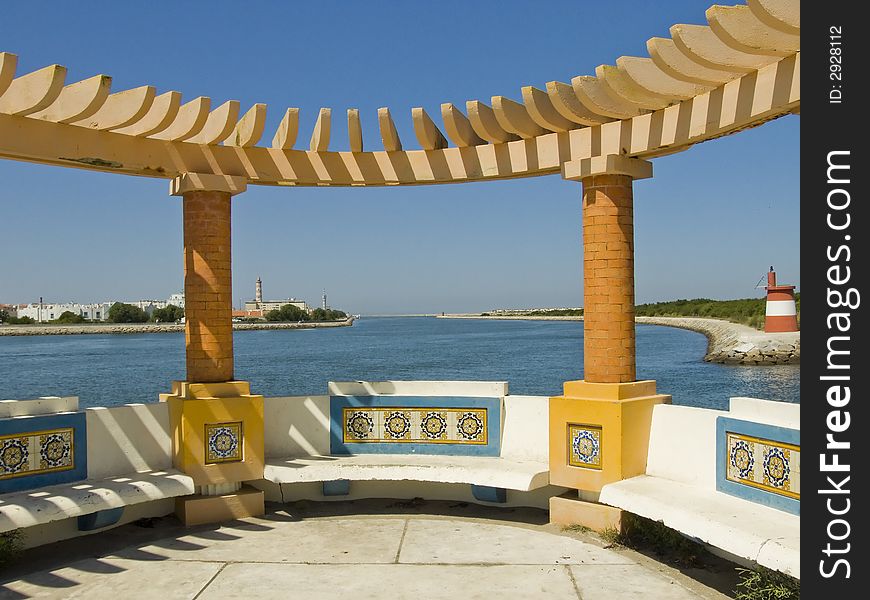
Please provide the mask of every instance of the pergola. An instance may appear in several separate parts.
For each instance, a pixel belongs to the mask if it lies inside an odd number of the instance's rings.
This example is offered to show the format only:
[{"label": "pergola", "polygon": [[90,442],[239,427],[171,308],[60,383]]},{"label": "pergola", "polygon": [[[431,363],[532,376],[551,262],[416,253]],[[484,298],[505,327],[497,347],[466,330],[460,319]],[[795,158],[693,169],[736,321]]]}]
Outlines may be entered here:
[{"label": "pergola", "polygon": [[[262,143],[267,106],[257,103],[242,115],[239,101],[229,101],[213,109],[207,96],[185,101],[177,90],[159,93],[152,85],[111,93],[111,77],[102,75],[65,85],[66,68],[56,64],[16,77],[16,55],[0,52],[0,158],[170,180],[171,194],[183,196],[187,381],[176,383],[170,396],[177,466],[193,476],[205,495],[237,490],[239,481],[262,476],[262,397],[250,395],[247,382],[234,382],[231,312],[231,197],[252,185],[315,186],[379,186],[457,183],[556,174],[583,184],[584,324],[584,381],[566,383],[564,396],[552,399],[551,428],[579,410],[621,415],[628,405],[647,406],[668,399],[655,393],[655,381],[635,382],[633,179],[652,177],[650,159],[685,150],[697,143],[734,133],[800,110],[800,21],[798,0],[748,0],[745,6],[713,6],[706,11],[708,25],[673,25],[670,38],[651,38],[647,43],[649,57],[623,56],[567,83],[556,81],[522,88],[519,101],[498,94],[489,101],[469,100],[463,108],[450,103],[441,104],[441,128],[422,107],[410,113],[419,149],[404,149],[389,108],[378,109],[381,149],[363,149],[359,110],[347,109],[350,151],[330,151],[332,109],[320,108],[307,148],[299,148],[299,108],[287,108],[269,144]],[[200,426],[206,418],[244,420],[248,460],[232,464],[204,464]],[[567,466],[564,440],[551,438],[551,481],[589,491],[637,471],[628,452],[617,467],[581,474]]]}]

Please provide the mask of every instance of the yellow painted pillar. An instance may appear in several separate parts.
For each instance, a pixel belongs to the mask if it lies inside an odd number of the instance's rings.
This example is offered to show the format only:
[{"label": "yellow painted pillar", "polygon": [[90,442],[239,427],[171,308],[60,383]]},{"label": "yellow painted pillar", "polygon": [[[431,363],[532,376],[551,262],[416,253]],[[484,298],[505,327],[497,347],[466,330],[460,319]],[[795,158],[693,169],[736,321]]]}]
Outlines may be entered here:
[{"label": "yellow painted pillar", "polygon": [[168,403],[172,436],[174,466],[194,479],[198,494],[176,500],[176,512],[185,524],[191,525],[264,514],[264,492],[242,485],[244,481],[259,479],[263,476],[264,450],[263,396],[250,394],[249,382],[233,380],[231,242],[231,197],[246,190],[245,178],[213,175],[185,174],[172,181],[171,194],[183,197],[184,251],[185,333],[187,381],[173,382],[171,394],[161,394],[161,400]]},{"label": "yellow painted pillar", "polygon": [[552,484],[572,488],[578,492],[551,499],[551,521],[563,524],[579,523],[598,529],[618,525],[620,511],[596,503],[603,485],[645,473],[653,405],[670,402],[670,396],[657,394],[655,381],[636,381],[634,282],[633,180],[652,177],[652,166],[650,162],[614,155],[567,162],[563,168],[563,178],[583,183],[582,207],[584,267],[584,380],[564,382],[563,395],[550,399],[550,480]]}]

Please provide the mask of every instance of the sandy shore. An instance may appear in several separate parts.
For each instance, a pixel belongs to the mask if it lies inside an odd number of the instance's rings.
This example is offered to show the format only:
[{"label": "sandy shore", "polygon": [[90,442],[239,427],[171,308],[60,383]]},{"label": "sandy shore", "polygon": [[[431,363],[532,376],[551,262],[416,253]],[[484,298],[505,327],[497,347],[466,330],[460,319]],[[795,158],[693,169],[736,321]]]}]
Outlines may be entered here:
[{"label": "sandy shore", "polygon": [[[99,324],[61,325],[0,325],[0,336],[55,335],[108,334],[130,334],[183,332],[186,326],[182,324],[165,324],[153,323],[131,324],[116,324],[103,323]],[[308,329],[352,326],[353,317],[344,321],[332,322],[275,323],[233,323],[233,331],[279,329]]]}]

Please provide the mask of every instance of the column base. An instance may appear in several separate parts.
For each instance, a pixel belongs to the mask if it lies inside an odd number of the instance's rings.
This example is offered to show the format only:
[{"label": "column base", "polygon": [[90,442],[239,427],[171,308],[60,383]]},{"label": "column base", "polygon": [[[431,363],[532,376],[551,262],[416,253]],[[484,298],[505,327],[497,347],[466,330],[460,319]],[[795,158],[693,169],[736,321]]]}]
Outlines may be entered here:
[{"label": "column base", "polygon": [[551,397],[549,411],[550,433],[550,483],[587,492],[599,492],[603,485],[645,473],[652,413],[654,405],[671,402],[671,396],[656,393],[656,384],[653,380],[624,383],[593,383],[580,380],[565,382],[563,396]]},{"label": "column base", "polygon": [[242,486],[240,490],[233,493],[213,496],[197,495],[176,498],[175,507],[175,513],[185,526],[189,526],[214,523],[255,516],[261,516],[265,514],[264,501],[264,492],[250,486]]},{"label": "column base", "polygon": [[580,499],[575,492],[568,492],[562,495],[550,497],[549,503],[550,522],[565,527],[576,525],[584,526],[599,532],[609,529],[621,530],[623,510],[617,508]]},{"label": "column base", "polygon": [[264,447],[263,396],[250,394],[250,385],[242,380],[218,383],[194,383],[173,381],[172,394],[160,394],[160,401],[168,403],[172,436],[173,466],[192,477],[196,486],[218,485],[262,479],[264,466]]}]

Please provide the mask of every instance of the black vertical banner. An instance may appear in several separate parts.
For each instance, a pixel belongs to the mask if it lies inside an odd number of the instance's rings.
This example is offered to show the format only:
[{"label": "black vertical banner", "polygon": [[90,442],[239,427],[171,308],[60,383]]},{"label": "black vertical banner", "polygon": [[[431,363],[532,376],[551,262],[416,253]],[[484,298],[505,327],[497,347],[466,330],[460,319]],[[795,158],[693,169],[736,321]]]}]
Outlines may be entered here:
[{"label": "black vertical banner", "polygon": [[866,140],[868,103],[862,97],[868,73],[869,32],[862,24],[866,3],[841,0],[802,3],[801,134],[801,317],[802,357],[801,361],[802,447],[801,498],[801,585],[803,597],[839,599],[867,598],[870,588],[870,569],[867,562],[869,538],[865,524],[868,496],[870,421],[865,376],[868,365],[862,345],[867,343],[866,311],[870,308],[870,296],[865,295],[868,268],[867,241],[870,230],[866,190],[868,173]]}]

